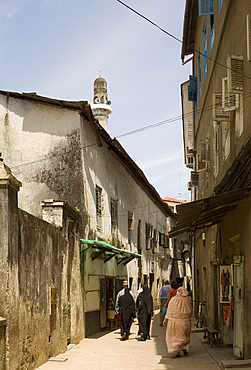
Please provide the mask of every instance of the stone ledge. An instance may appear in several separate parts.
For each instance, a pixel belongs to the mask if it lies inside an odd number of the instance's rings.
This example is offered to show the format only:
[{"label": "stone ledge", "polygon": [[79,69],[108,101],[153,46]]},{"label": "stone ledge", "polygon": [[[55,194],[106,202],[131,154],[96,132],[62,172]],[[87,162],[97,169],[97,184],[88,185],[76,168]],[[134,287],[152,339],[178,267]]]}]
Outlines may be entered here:
[{"label": "stone ledge", "polygon": [[246,359],[248,360],[232,360],[222,361],[221,364],[221,369],[233,368],[238,369],[242,368],[251,369],[251,359]]}]

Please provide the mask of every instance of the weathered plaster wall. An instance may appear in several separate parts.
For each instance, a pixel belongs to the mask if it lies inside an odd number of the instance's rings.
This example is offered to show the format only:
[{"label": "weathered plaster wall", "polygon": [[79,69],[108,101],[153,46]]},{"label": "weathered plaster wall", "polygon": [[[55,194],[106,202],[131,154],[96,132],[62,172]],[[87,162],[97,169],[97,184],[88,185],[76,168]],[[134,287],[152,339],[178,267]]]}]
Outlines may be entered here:
[{"label": "weathered plaster wall", "polygon": [[19,207],[41,218],[41,211],[40,204],[43,199],[62,199],[67,201],[73,206],[84,210],[83,187],[83,182],[81,170],[81,146],[79,140],[79,129],[80,119],[78,113],[72,110],[59,108],[44,104],[35,103],[18,99],[9,98],[0,94],[0,146],[6,163],[12,170],[15,175],[23,184],[20,194],[19,201]]},{"label": "weathered plaster wall", "polygon": [[[76,343],[84,337],[84,323],[82,291],[82,285],[80,271],[80,259],[78,237],[75,243],[70,243],[64,228],[57,228],[44,221],[17,208],[17,192],[13,187],[6,185],[0,185],[0,215],[1,227],[0,250],[0,316],[6,318],[6,328],[0,325],[0,345],[1,363],[5,361],[6,368],[16,370],[32,369],[47,361],[49,357],[56,355],[67,349],[67,339],[70,331],[71,342]],[[55,288],[55,295],[52,294],[52,288]]]}]

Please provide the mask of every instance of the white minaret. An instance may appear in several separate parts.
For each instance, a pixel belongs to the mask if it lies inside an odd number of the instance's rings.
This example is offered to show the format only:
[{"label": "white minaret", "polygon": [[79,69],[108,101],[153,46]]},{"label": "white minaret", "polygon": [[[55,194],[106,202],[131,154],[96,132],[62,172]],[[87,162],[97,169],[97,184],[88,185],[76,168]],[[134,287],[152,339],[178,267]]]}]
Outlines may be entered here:
[{"label": "white minaret", "polygon": [[107,83],[105,79],[101,77],[101,73],[98,78],[94,81],[94,91],[93,104],[91,104],[91,107],[94,117],[99,120],[99,122],[103,127],[107,132],[108,130],[108,118],[112,111],[111,107],[111,103],[108,99],[107,88]]}]

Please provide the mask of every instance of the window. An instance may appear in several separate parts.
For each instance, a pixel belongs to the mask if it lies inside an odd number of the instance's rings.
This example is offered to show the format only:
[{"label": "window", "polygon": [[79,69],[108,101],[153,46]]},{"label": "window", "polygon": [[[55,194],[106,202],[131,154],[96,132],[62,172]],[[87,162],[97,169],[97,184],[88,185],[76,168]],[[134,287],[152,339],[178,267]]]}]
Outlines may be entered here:
[{"label": "window", "polygon": [[218,122],[224,120],[229,120],[230,118],[229,112],[224,111],[222,105],[222,94],[220,93],[213,93],[213,120]]},{"label": "window", "polygon": [[188,93],[188,101],[191,101],[196,102],[197,100],[197,80],[196,76],[191,76],[190,74],[189,78]]},{"label": "window", "polygon": [[215,30],[214,21],[214,14],[210,14],[212,15],[209,15],[209,39],[210,55],[211,53],[214,41]]},{"label": "window", "polygon": [[250,61],[251,61],[251,18],[249,14],[247,16],[247,60]]},{"label": "window", "polygon": [[187,126],[187,149],[189,150],[193,150],[194,146],[194,124],[193,120],[189,119],[186,120]]},{"label": "window", "polygon": [[146,245],[146,250],[152,249],[151,248],[151,242],[150,244],[151,236],[151,225],[149,223],[145,223],[145,229]]},{"label": "window", "polygon": [[128,243],[131,244],[131,234],[133,227],[133,222],[134,224],[133,213],[129,211],[128,212]]},{"label": "window", "polygon": [[111,230],[112,234],[113,234],[117,232],[118,223],[118,219],[117,200],[111,199],[110,203],[111,215]]},{"label": "window", "polygon": [[198,167],[197,165],[198,170],[202,170],[207,169],[210,162],[210,145],[209,140],[205,141],[201,141],[200,143],[198,159]]},{"label": "window", "polygon": [[157,250],[157,231],[155,228],[153,231],[153,236],[152,249],[153,254],[155,251],[156,248]]},{"label": "window", "polygon": [[97,229],[100,230],[102,229],[102,188],[97,185],[96,186],[96,213]]},{"label": "window", "polygon": [[199,96],[199,100],[200,102],[201,94],[201,61],[200,56],[200,52],[199,50],[198,59],[198,84]]},{"label": "window", "polygon": [[230,153],[230,122],[228,121],[223,121],[222,124],[222,142],[223,160],[226,160],[228,157]]},{"label": "window", "polygon": [[238,109],[239,107],[239,95],[234,93],[229,90],[229,79],[230,78],[226,77],[222,79],[222,106],[224,111],[227,112]]},{"label": "window", "polygon": [[227,57],[227,71],[228,83],[229,91],[235,93],[242,93],[243,89],[243,56],[229,55]]},{"label": "window", "polygon": [[219,170],[219,124],[216,122],[214,122],[214,176],[217,177]]},{"label": "window", "polygon": [[206,76],[207,70],[207,30],[206,17],[205,19],[203,29],[202,35],[202,39],[203,55],[203,81],[204,81]]},{"label": "window", "polygon": [[223,0],[218,0],[218,14],[220,14],[222,6]]},{"label": "window", "polygon": [[199,0],[199,16],[205,15],[209,15],[214,13],[214,0]]},{"label": "window", "polygon": [[235,132],[236,138],[239,138],[243,132],[243,96],[242,94],[237,96],[239,96],[239,106],[237,110],[236,108],[235,115]]},{"label": "window", "polygon": [[159,245],[164,247],[165,245],[165,234],[164,233],[160,233],[159,231]]}]

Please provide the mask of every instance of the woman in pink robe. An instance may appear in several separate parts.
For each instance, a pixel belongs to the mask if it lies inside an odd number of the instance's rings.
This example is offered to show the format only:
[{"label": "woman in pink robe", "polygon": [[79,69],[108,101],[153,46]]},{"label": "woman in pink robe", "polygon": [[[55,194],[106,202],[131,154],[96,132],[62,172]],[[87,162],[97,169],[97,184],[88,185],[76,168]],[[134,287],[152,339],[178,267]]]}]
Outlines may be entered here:
[{"label": "woman in pink robe", "polygon": [[180,352],[183,351],[184,355],[188,354],[190,340],[191,326],[191,321],[192,309],[191,298],[188,296],[188,292],[185,288],[181,287],[177,289],[177,294],[170,300],[164,320],[162,325],[165,325],[168,318],[168,323],[166,333],[166,342],[168,350],[168,353],[175,353],[175,357],[180,357]]}]

